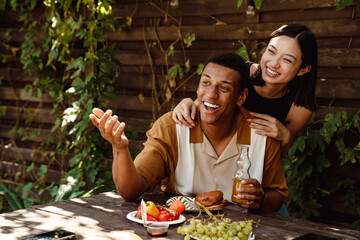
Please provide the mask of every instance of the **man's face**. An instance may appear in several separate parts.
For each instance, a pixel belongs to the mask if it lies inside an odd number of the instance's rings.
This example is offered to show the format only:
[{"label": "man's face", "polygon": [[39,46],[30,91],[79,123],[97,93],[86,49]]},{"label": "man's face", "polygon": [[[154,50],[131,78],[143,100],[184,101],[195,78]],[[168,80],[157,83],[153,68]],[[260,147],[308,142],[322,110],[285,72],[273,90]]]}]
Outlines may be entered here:
[{"label": "man's face", "polygon": [[240,73],[232,69],[213,63],[208,63],[201,76],[197,91],[197,95],[199,103],[200,117],[202,122],[208,124],[212,124],[212,125],[224,122],[224,120],[231,119],[233,116],[239,97],[239,85]]}]

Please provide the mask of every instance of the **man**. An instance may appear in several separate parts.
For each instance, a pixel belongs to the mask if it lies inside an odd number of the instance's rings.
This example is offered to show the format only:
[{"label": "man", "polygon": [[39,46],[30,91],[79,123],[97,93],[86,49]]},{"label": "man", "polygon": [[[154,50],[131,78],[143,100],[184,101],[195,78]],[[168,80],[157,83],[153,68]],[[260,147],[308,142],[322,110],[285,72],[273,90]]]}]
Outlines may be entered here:
[{"label": "man", "polygon": [[158,119],[147,133],[148,138],[142,151],[133,162],[128,148],[128,140],[124,133],[125,123],[118,123],[118,116],[111,116],[112,112],[108,109],[105,113],[99,109],[94,109],[90,117],[92,122],[100,131],[102,136],[113,145],[113,178],[119,192],[126,201],[134,200],[147,191],[152,191],[164,178],[168,176],[168,183],[166,191],[176,194],[189,195],[219,189],[223,191],[225,199],[231,200],[232,180],[236,164],[240,154],[239,150],[241,145],[250,145],[250,156],[251,162],[250,175],[252,179],[243,180],[243,184],[251,184],[251,187],[238,189],[238,197],[248,200],[249,204],[240,204],[241,207],[252,209],[260,209],[265,212],[273,212],[279,209],[288,193],[286,182],[281,166],[280,157],[280,142],[253,133],[246,121],[249,113],[241,107],[247,96],[247,91],[245,87],[248,81],[249,71],[243,59],[234,53],[222,53],[213,56],[206,61],[197,91],[199,104],[198,125],[192,129],[182,126],[176,125],[169,112]]}]

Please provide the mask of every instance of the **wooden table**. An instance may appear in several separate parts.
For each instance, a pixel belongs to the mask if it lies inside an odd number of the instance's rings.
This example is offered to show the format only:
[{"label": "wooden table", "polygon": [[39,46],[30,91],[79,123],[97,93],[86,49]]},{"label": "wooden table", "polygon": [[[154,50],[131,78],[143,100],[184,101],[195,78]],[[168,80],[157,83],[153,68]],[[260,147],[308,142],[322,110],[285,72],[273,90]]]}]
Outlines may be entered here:
[{"label": "wooden table", "polygon": [[[57,202],[49,204],[33,206],[26,209],[15,211],[0,215],[0,239],[17,239],[61,228],[76,233],[77,239],[126,239],[125,232],[133,232],[145,239],[156,239],[148,235],[146,230],[141,224],[130,221],[125,217],[128,213],[136,210],[141,200],[130,202],[124,202],[118,193],[114,192],[107,192],[90,197]],[[257,239],[292,239],[307,233],[315,233],[339,239],[360,239],[360,232],[352,230],[307,221],[289,217],[278,216],[271,214],[253,214],[247,213],[242,209],[235,205],[231,204],[222,211],[226,217],[236,220],[254,219],[254,221],[261,221],[257,228],[255,226],[253,231]],[[158,191],[151,195],[143,195],[144,200],[151,200],[157,203],[164,204],[170,195]],[[167,236],[156,238],[159,239],[183,239],[183,236],[176,234],[177,225],[171,225],[168,232]],[[188,218],[197,214],[185,211],[184,216]]]}]

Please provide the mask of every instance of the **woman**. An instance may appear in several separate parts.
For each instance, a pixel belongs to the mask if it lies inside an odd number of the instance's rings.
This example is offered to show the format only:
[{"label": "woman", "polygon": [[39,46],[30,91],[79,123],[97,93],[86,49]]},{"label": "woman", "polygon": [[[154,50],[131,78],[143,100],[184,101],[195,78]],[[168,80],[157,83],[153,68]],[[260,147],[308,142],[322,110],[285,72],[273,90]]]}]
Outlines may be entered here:
[{"label": "woman", "polygon": [[[259,64],[249,63],[250,71],[250,82],[248,86],[249,93],[243,107],[249,111],[253,118],[248,119],[251,128],[257,129],[256,133],[276,139],[280,141],[282,146],[282,155],[286,154],[297,133],[306,125],[312,114],[316,110],[315,97],[315,88],[317,76],[318,64],[318,50],[315,36],[306,26],[299,24],[289,24],[281,27],[270,34],[268,38],[268,44]],[[194,104],[191,99],[185,99],[173,110],[173,120],[179,124],[184,124],[189,127],[195,126],[196,106],[196,100]],[[277,213],[281,215],[289,216],[284,204]]]},{"label": "woman", "polygon": [[[246,109],[250,111],[253,118],[249,119],[250,127],[256,129],[256,133],[277,139],[281,142],[284,156],[298,132],[306,125],[312,114],[316,110],[315,97],[315,88],[317,76],[318,60],[318,52],[316,39],[312,32],[305,26],[300,24],[290,24],[283,26],[271,33],[268,39],[268,44],[265,51],[262,56],[259,64],[249,62],[251,82],[248,86],[249,94],[243,106]],[[173,112],[173,120],[179,124],[184,124],[189,127],[195,126],[196,104],[189,98],[183,100],[176,107]]]}]

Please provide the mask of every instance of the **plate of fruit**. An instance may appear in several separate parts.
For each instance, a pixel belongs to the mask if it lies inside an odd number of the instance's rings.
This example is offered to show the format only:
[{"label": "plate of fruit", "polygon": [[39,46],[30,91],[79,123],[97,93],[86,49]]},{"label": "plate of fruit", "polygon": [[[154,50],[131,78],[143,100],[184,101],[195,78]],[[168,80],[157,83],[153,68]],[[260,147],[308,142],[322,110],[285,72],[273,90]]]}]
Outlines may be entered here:
[{"label": "plate of fruit", "polygon": [[[165,207],[155,203],[151,201],[147,201],[145,204],[146,207],[147,223],[151,223],[158,222],[165,223],[170,225],[174,224],[178,224],[183,222],[187,219],[181,214],[185,209],[185,205],[180,201],[174,201],[169,207]],[[141,206],[139,205],[138,209],[127,214],[127,219],[142,224],[143,222],[141,214]]]}]

